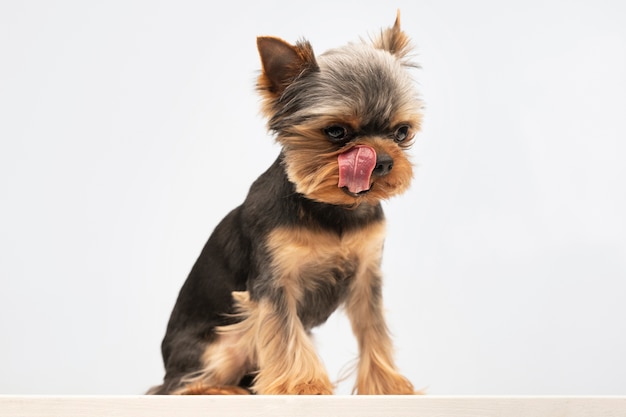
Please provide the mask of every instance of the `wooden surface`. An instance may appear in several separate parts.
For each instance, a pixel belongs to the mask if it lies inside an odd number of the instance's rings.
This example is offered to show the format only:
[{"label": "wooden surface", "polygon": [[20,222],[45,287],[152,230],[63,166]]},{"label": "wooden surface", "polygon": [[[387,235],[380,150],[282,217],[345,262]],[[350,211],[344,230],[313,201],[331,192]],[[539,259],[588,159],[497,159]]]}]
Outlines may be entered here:
[{"label": "wooden surface", "polygon": [[356,416],[363,417],[400,417],[407,416],[426,417],[477,416],[510,417],[626,417],[626,396],[600,397],[479,397],[475,396],[459,397],[435,396],[183,396],[0,396],[0,417],[46,416],[65,417],[97,417],[101,416],[114,417],[128,416],[227,417],[271,416],[310,417]]}]

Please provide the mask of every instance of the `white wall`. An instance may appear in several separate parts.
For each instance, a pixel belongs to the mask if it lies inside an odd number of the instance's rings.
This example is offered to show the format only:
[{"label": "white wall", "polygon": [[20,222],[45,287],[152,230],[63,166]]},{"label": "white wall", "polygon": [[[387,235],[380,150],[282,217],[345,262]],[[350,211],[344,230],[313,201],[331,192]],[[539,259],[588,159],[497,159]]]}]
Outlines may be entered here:
[{"label": "white wall", "polygon": [[[322,1],[303,3],[280,1],[258,2],[154,1],[0,2],[0,394],[140,394],[162,378],[159,344],[177,292],[214,225],[243,199],[249,185],[273,160],[279,149],[265,132],[253,86],[259,65],[254,38],[263,33],[294,40],[306,36],[319,52],[392,24],[397,6],[401,8],[403,25],[417,45],[422,70],[416,72],[427,106],[425,128],[412,152],[419,168],[411,191],[385,205],[390,223],[384,263],[389,321],[395,335],[399,365],[415,384],[434,394],[623,394],[626,387],[626,222],[626,126],[626,3],[615,1],[422,1],[372,2]],[[345,317],[336,314],[317,334],[319,349],[334,379],[356,351]],[[337,391],[350,392],[350,380]]]}]

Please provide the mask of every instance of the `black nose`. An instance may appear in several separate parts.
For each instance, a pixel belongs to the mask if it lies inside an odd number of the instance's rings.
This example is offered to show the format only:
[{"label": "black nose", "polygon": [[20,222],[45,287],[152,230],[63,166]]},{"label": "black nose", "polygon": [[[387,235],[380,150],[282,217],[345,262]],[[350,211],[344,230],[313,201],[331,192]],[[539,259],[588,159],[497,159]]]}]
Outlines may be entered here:
[{"label": "black nose", "polygon": [[384,176],[388,174],[392,170],[393,164],[393,160],[387,153],[382,153],[377,155],[376,165],[372,173],[377,176]]}]

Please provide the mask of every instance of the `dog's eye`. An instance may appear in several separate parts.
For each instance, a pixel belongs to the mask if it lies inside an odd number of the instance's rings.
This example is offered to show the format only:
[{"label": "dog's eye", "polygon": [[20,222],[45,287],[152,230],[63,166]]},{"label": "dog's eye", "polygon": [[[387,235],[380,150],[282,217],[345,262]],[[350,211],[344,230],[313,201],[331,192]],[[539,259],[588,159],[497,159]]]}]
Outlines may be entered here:
[{"label": "dog's eye", "polygon": [[396,129],[393,136],[395,141],[399,143],[404,141],[409,138],[410,130],[409,126],[407,125],[402,125]]},{"label": "dog's eye", "polygon": [[339,125],[332,125],[322,130],[331,142],[338,143],[345,142],[350,139],[350,131],[346,127]]}]

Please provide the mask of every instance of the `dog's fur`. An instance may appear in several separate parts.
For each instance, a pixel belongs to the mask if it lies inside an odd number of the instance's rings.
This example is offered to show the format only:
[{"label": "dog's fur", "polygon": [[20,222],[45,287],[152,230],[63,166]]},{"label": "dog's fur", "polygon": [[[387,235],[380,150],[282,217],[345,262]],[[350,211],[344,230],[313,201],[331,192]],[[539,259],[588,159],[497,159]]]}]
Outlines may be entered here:
[{"label": "dog's fur", "polygon": [[[263,68],[257,86],[263,100],[262,110],[283,149],[275,162],[253,184],[244,203],[230,212],[214,230],[181,290],[161,346],[166,370],[163,384],[149,391],[154,394],[222,394],[226,393],[291,394],[332,394],[333,386],[313,347],[310,330],[323,323],[340,305],[345,307],[358,342],[359,358],[355,391],[360,394],[414,394],[413,385],[398,372],[392,357],[392,344],[383,314],[380,267],[385,229],[384,215],[379,201],[406,191],[412,177],[412,167],[405,153],[420,125],[422,106],[409,75],[409,40],[400,28],[399,15],[394,25],[372,39],[334,49],[316,57],[308,41],[293,45],[274,37],[258,37],[257,42]],[[375,165],[365,174],[371,186],[367,191],[338,185],[342,181],[338,159],[361,146],[375,151]]]}]

